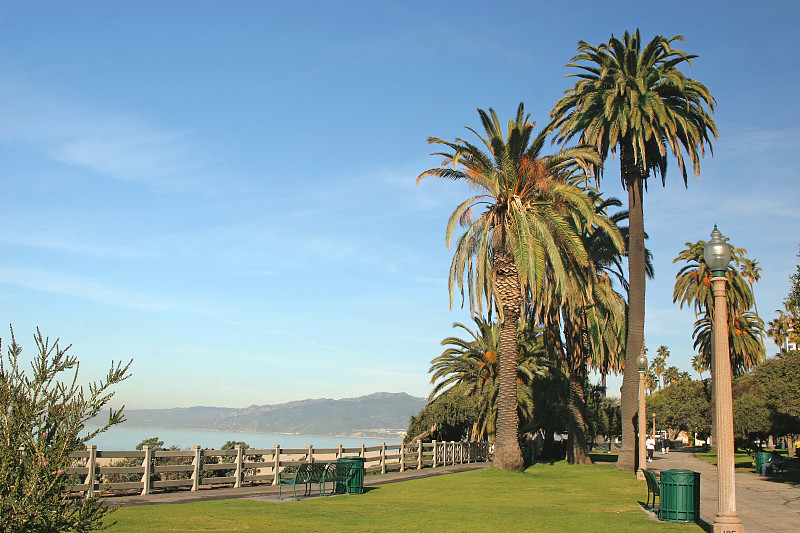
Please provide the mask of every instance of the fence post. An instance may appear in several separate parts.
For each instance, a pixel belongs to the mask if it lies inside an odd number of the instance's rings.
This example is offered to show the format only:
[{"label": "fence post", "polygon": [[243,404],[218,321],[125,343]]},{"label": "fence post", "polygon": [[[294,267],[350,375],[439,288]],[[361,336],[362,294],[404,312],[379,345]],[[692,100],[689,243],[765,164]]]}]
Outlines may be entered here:
[{"label": "fence post", "polygon": [[359,457],[365,458],[366,456],[365,445],[362,443],[360,446]]},{"label": "fence post", "polygon": [[278,485],[280,481],[280,445],[274,445],[274,451],[273,449],[274,457],[274,465],[273,467],[274,471],[274,475],[273,486]]},{"label": "fence post", "polygon": [[418,451],[417,470],[422,469],[423,449],[423,443],[420,439],[420,441],[418,441]]},{"label": "fence post", "polygon": [[342,444],[338,444],[337,447],[336,458],[339,459],[343,456],[343,446]]},{"label": "fence post", "polygon": [[400,447],[400,472],[404,472],[405,470],[405,452],[406,454],[405,446],[405,442],[401,442]]},{"label": "fence post", "polygon": [[436,468],[437,466],[437,454],[438,450],[437,441],[433,439],[432,443],[433,447],[433,459],[432,468]]},{"label": "fence post", "polygon": [[142,465],[144,467],[144,471],[142,479],[143,486],[142,490],[141,495],[146,495],[150,494],[150,479],[152,471],[152,448],[148,445],[143,445],[142,450],[145,454]]},{"label": "fence post", "polygon": [[243,460],[243,449],[241,445],[235,445],[234,447],[237,452],[236,459],[236,466],[235,475],[234,488],[240,488],[243,475],[243,470],[242,466]]},{"label": "fence post", "polygon": [[96,465],[96,455],[97,445],[87,445],[87,450],[89,454],[87,461],[87,475],[84,482],[87,486],[86,494],[86,498],[91,498],[94,493],[94,489]]},{"label": "fence post", "polygon": [[383,442],[381,443],[380,462],[381,470],[381,474],[385,474],[386,472],[386,444],[387,443]]},{"label": "fence post", "polygon": [[198,490],[201,478],[201,446],[195,445],[193,448],[194,456],[192,464],[194,468],[191,478],[193,482],[192,486],[191,491],[196,491]]}]

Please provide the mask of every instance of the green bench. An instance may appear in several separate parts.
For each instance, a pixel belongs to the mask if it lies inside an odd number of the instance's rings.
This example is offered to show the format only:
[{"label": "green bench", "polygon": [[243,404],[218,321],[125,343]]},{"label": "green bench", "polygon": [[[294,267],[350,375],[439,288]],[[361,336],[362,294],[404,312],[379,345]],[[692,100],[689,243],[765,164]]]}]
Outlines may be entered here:
[{"label": "green bench", "polygon": [[324,491],[324,487],[326,479],[326,474],[328,467],[328,463],[303,463],[297,467],[295,471],[287,473],[281,472],[278,477],[279,493],[279,499],[282,499],[282,487],[286,485],[291,485],[293,489],[293,498],[297,500],[296,490],[297,486],[301,484],[305,486],[304,495],[308,497],[311,493],[311,488],[313,483],[317,483],[319,490],[321,496]]},{"label": "green bench", "polygon": [[293,497],[297,501],[296,490],[297,485],[304,485],[304,496],[310,496],[313,483],[317,483],[320,496],[327,494],[326,487],[327,482],[333,483],[332,494],[347,493],[347,484],[353,474],[353,464],[346,462],[336,462],[330,463],[318,462],[316,463],[304,463],[298,466],[294,472],[280,472],[279,477],[279,499],[282,499],[282,487],[290,485],[293,487]]},{"label": "green bench", "polygon": [[652,471],[646,469],[642,469],[647,483],[648,491],[647,505],[649,506],[650,497],[651,493],[653,498],[653,503],[652,507],[655,508],[655,503],[656,497],[660,497],[660,482]]},{"label": "green bench", "polygon": [[771,470],[776,473],[785,472],[788,468],[792,460],[788,457],[782,457],[778,460],[773,460],[768,463],[772,465]]}]

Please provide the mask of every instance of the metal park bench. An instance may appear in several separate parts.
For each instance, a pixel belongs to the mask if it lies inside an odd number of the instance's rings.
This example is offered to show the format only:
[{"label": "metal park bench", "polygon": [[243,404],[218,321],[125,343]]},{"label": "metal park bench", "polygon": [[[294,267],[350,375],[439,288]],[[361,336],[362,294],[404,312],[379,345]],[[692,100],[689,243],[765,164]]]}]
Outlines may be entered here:
[{"label": "metal park bench", "polygon": [[279,499],[282,499],[282,487],[290,484],[293,488],[293,497],[297,501],[296,488],[299,483],[305,485],[304,495],[308,497],[311,493],[311,485],[317,482],[320,495],[324,492],[324,487],[326,479],[326,473],[329,465],[326,463],[303,463],[296,468],[295,472],[287,473],[281,472],[279,476]]},{"label": "metal park bench", "polygon": [[779,459],[775,459],[769,462],[772,466],[770,467],[773,472],[778,473],[785,472],[789,467],[791,463],[791,459],[788,457],[782,457]]},{"label": "metal park bench", "polygon": [[656,497],[660,497],[660,482],[652,471],[646,469],[642,469],[647,483],[648,491],[647,503],[649,506],[650,496],[652,493],[653,497],[653,503],[652,507],[655,507],[655,503]]}]

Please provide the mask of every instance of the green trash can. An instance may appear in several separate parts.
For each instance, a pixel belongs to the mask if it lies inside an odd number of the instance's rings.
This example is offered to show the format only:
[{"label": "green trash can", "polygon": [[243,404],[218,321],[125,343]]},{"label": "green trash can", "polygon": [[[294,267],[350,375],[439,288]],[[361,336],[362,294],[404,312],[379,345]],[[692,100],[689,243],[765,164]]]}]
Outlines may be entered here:
[{"label": "green trash can", "polygon": [[761,474],[762,472],[762,466],[766,463],[770,462],[771,456],[770,452],[759,451],[755,453],[755,469],[756,473]]},{"label": "green trash can", "polygon": [[337,492],[345,492],[349,494],[363,494],[363,487],[365,471],[364,462],[365,464],[365,459],[361,457],[342,457],[337,460],[337,463],[348,463],[350,466],[346,481],[343,487],[341,483],[337,485]]},{"label": "green trash can", "polygon": [[699,519],[700,507],[700,473],[688,470],[673,469],[661,471],[660,490],[660,501],[659,518],[665,521],[688,522],[695,522]]}]

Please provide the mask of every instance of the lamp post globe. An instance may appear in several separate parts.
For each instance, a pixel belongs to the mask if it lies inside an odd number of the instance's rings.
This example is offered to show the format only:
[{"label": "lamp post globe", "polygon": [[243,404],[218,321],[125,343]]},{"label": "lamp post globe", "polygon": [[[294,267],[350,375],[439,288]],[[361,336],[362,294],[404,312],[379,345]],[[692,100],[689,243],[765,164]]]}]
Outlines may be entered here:
[{"label": "lamp post globe", "polygon": [[647,364],[648,362],[646,356],[642,352],[639,357],[637,359],[638,366],[639,368],[639,372],[646,372],[647,368]]},{"label": "lamp post globe", "polygon": [[711,234],[711,239],[705,246],[703,252],[704,260],[707,266],[715,276],[724,276],[731,258],[731,247],[724,239],[716,224]]}]

